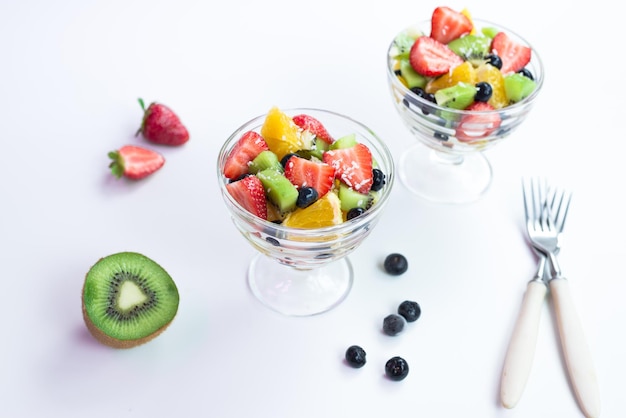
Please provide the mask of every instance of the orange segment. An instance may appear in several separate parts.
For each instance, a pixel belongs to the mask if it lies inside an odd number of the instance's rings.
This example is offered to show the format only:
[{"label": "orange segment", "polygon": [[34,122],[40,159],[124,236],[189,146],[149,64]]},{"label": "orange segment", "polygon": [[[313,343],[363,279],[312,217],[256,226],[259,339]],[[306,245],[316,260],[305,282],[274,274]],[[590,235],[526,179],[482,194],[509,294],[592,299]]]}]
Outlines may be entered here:
[{"label": "orange segment", "polygon": [[297,209],[287,215],[283,221],[282,225],[287,227],[312,229],[313,228],[319,228],[337,225],[343,222],[343,216],[341,210],[341,203],[336,193],[330,192],[308,207],[301,209]]},{"label": "orange segment", "polygon": [[489,83],[492,87],[493,93],[488,103],[492,105],[496,109],[502,108],[508,105],[509,101],[506,94],[503,76],[499,69],[489,64],[482,64],[476,69],[477,82],[483,81]]},{"label": "orange segment", "polygon": [[469,61],[465,61],[464,63],[457,66],[452,71],[431,80],[427,84],[425,88],[427,93],[434,93],[438,90],[456,85],[460,82],[464,82],[470,84],[475,84],[477,80],[476,70]]},{"label": "orange segment", "polygon": [[293,121],[291,117],[276,107],[272,107],[267,114],[261,129],[261,135],[267,143],[271,151],[275,153],[280,161],[286,154],[305,148],[300,134],[301,130]]},{"label": "orange segment", "polygon": [[476,28],[475,28],[473,20],[471,14],[467,8],[465,8],[460,12],[464,15],[469,19],[472,24],[472,28],[473,27],[470,33],[470,34],[474,35],[476,32]]}]

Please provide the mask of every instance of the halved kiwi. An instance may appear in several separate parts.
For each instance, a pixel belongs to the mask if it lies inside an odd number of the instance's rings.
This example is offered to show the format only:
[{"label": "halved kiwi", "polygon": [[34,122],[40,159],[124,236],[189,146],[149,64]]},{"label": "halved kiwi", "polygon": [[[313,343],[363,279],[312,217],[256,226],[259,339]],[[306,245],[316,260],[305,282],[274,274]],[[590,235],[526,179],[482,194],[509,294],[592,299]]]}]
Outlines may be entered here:
[{"label": "halved kiwi", "polygon": [[133,252],[120,252],[100,259],[90,269],[86,275],[82,292],[82,310],[84,319],[88,329],[97,340],[106,345],[117,348],[130,348],[148,342],[161,333],[167,328],[177,313],[179,302],[179,295],[177,287],[170,275],[157,263],[144,255]]}]

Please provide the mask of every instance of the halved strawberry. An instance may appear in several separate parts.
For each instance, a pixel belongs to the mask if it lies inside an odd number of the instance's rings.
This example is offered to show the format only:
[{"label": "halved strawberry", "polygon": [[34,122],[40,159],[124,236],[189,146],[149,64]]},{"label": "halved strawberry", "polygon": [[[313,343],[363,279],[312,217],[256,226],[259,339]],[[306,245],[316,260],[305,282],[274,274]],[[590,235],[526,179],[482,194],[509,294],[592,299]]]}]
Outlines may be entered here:
[{"label": "halved strawberry", "polygon": [[165,161],[163,156],[155,151],[132,145],[126,145],[115,151],[108,152],[108,156],[113,160],[109,165],[114,176],[118,178],[124,176],[130,179],[136,180],[141,179],[157,171],[164,165]]},{"label": "halved strawberry", "polygon": [[488,112],[496,110],[493,106],[486,102],[475,102],[465,110],[476,113],[473,113],[464,115],[456,129],[456,136],[459,141],[464,142],[470,142],[483,139],[498,129],[501,123],[501,118],[497,112]]},{"label": "halved strawberry", "polygon": [[267,205],[263,185],[258,177],[251,175],[226,185],[226,189],[235,200],[245,209],[251,213],[263,219],[267,220]]},{"label": "halved strawberry", "polygon": [[304,114],[300,114],[295,116],[292,118],[295,124],[301,128],[307,130],[313,134],[320,139],[328,144],[332,144],[334,141],[334,139],[328,132],[321,122],[315,118],[309,115]]},{"label": "halved strawberry", "polygon": [[365,194],[369,192],[373,183],[373,177],[372,156],[368,147],[360,142],[350,148],[339,148],[325,152],[323,156],[323,161],[334,168],[335,172],[335,178],[337,178],[356,191]]},{"label": "halved strawberry", "polygon": [[223,174],[229,179],[233,180],[244,174],[248,173],[249,163],[264,150],[270,150],[266,142],[260,134],[254,131],[248,131],[242,135],[242,136],[234,146],[227,157],[224,165]]},{"label": "halved strawberry", "polygon": [[491,52],[496,55],[499,56],[502,61],[501,73],[505,74],[518,71],[525,67],[531,60],[531,48],[521,44],[512,39],[504,32],[499,32],[493,39],[491,45]]},{"label": "halved strawberry", "polygon": [[453,40],[470,33],[473,28],[473,25],[470,19],[464,14],[445,6],[443,7],[437,7],[433,12],[431,20],[431,33],[430,37],[441,43],[446,44]]},{"label": "halved strawberry", "polygon": [[428,77],[435,77],[446,73],[464,62],[462,58],[456,54],[444,44],[430,37],[420,36],[411,47],[409,59],[411,65],[416,72]]},{"label": "halved strawberry", "polygon": [[285,176],[299,189],[305,186],[314,188],[318,194],[318,198],[322,197],[332,189],[335,173],[335,169],[326,163],[309,160],[296,156],[292,156],[285,165]]}]

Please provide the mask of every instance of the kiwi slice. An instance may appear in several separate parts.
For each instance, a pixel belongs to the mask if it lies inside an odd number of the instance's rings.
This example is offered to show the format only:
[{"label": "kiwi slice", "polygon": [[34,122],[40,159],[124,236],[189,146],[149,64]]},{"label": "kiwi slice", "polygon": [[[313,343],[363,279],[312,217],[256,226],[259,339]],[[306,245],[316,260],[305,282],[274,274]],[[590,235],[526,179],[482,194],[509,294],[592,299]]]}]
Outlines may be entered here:
[{"label": "kiwi slice", "polygon": [[254,158],[250,164],[248,169],[250,173],[255,174],[265,169],[272,168],[282,172],[283,168],[276,154],[269,150],[265,150],[260,153]]},{"label": "kiwi slice", "polygon": [[405,80],[409,89],[417,87],[424,88],[429,80],[426,77],[416,72],[411,65],[408,58],[400,60],[400,71],[402,76]]},{"label": "kiwi slice", "polygon": [[169,325],[176,315],[179,303],[179,295],[176,285],[170,276],[159,264],[142,254],[131,252],[120,252],[100,259],[90,269],[86,275],[82,292],[82,309],[84,320],[88,329],[97,340],[106,345],[117,348],[131,348],[149,341],[163,332]]},{"label": "kiwi slice", "polygon": [[490,38],[484,36],[472,35],[470,34],[451,41],[447,45],[450,49],[466,61],[475,62],[477,65],[489,52],[491,42]]},{"label": "kiwi slice", "polygon": [[352,133],[353,134],[348,134],[339,138],[331,144],[329,148],[332,150],[338,149],[351,148],[351,147],[356,145],[357,143],[356,134]]},{"label": "kiwi slice", "polygon": [[285,213],[291,211],[296,208],[296,203],[299,193],[297,189],[284,175],[284,174],[273,169],[266,169],[257,173],[257,177],[261,180],[267,196],[270,201],[278,208],[281,213]]},{"label": "kiwi slice", "polygon": [[473,103],[476,92],[475,86],[469,83],[460,82],[455,85],[450,87],[438,90],[435,94],[435,98],[438,105],[445,107],[459,110],[463,110]]},{"label": "kiwi slice", "polygon": [[534,90],[536,86],[536,82],[520,73],[512,73],[504,77],[504,85],[507,98],[512,102],[519,102],[531,94]]},{"label": "kiwi slice", "polygon": [[363,194],[356,191],[344,184],[342,182],[339,186],[338,195],[341,203],[341,207],[342,211],[346,212],[354,208],[359,208],[366,209],[370,206],[367,205],[371,198],[369,194]]}]

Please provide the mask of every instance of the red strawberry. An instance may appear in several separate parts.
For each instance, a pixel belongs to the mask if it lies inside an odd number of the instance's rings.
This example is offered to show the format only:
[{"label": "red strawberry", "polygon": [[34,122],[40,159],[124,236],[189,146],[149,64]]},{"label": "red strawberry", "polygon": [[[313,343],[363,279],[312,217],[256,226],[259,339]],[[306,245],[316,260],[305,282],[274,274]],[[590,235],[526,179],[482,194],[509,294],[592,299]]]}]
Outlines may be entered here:
[{"label": "red strawberry", "polygon": [[437,7],[434,11],[431,20],[431,33],[430,37],[441,43],[446,44],[453,40],[471,32],[473,25],[471,21],[467,16],[448,7]]},{"label": "red strawberry", "polygon": [[491,45],[491,52],[501,58],[502,62],[501,72],[504,74],[511,72],[517,72],[526,66],[531,61],[531,48],[521,44],[513,40],[505,32],[499,32],[493,39]]},{"label": "red strawberry", "polygon": [[165,161],[164,157],[155,151],[131,145],[122,146],[119,150],[109,152],[108,156],[113,160],[109,166],[114,176],[118,178],[125,177],[136,180],[141,179],[153,173],[158,170],[164,165]]},{"label": "red strawberry", "polygon": [[189,139],[189,133],[178,117],[171,109],[164,105],[159,103],[151,103],[146,110],[143,100],[140,97],[139,102],[144,112],[141,126],[137,132],[138,135],[141,132],[146,139],[154,143],[164,145],[177,146],[186,143]]},{"label": "red strawberry", "polygon": [[365,194],[369,192],[373,182],[372,154],[366,145],[359,143],[349,148],[341,148],[327,151],[323,155],[323,161],[335,169],[335,177],[339,179],[347,185],[356,191]]},{"label": "red strawberry", "polygon": [[501,125],[501,118],[497,112],[483,113],[496,110],[493,106],[486,102],[475,102],[466,109],[466,110],[474,113],[464,115],[456,129],[456,136],[459,141],[464,142],[469,142],[482,139],[494,132]]},{"label": "red strawberry", "polygon": [[301,114],[295,116],[292,118],[295,124],[301,128],[309,131],[313,134],[318,138],[322,140],[328,144],[332,144],[334,141],[334,139],[328,132],[321,122],[313,117],[305,114]]},{"label": "red strawberry", "polygon": [[285,165],[285,175],[298,189],[305,186],[314,188],[317,192],[320,199],[322,197],[329,192],[333,185],[335,174],[334,168],[325,163],[309,160],[296,156],[292,156]]},{"label": "red strawberry", "polygon": [[230,195],[245,209],[251,213],[263,219],[267,220],[267,205],[263,186],[259,178],[251,175],[243,178],[243,179],[227,184],[226,188]]},{"label": "red strawberry", "polygon": [[229,179],[233,180],[244,174],[248,173],[248,169],[249,163],[263,151],[269,150],[267,143],[261,135],[253,131],[248,131],[242,135],[242,136],[234,146],[227,157],[223,171],[224,175]]},{"label": "red strawberry", "polygon": [[445,45],[430,37],[420,36],[415,42],[411,48],[409,57],[410,63],[414,70],[420,74],[429,77],[435,77],[446,73],[455,67],[463,63],[463,59]]}]

